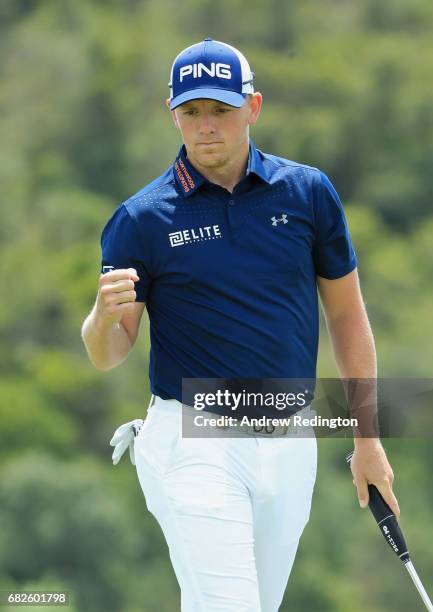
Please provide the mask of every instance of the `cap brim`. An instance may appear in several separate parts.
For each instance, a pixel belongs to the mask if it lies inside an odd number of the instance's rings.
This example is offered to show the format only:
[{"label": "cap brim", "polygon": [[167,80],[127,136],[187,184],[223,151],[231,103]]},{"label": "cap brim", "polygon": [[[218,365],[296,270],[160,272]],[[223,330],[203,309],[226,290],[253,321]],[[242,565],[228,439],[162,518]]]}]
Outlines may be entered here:
[{"label": "cap brim", "polygon": [[241,94],[234,92],[225,90],[208,88],[199,88],[185,92],[173,98],[170,102],[170,109],[173,110],[180,105],[191,100],[202,99],[210,99],[222,102],[238,108],[245,104],[246,94]]}]

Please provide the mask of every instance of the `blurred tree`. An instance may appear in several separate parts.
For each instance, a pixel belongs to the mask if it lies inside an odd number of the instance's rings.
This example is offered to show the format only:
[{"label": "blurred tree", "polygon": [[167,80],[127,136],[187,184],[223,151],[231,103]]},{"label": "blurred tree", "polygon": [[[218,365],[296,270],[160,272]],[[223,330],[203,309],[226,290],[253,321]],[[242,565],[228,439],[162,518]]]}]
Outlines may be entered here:
[{"label": "blurred tree", "polygon": [[146,571],[141,557],[151,555],[152,542],[144,538],[144,532],[138,534],[130,524],[127,500],[118,499],[98,465],[88,459],[80,459],[64,465],[44,454],[31,453],[11,461],[3,468],[0,489],[1,506],[0,511],[1,536],[0,557],[0,574],[20,584],[41,580],[49,572],[76,595],[78,609],[100,611],[125,609],[132,602],[141,580],[140,571]]}]

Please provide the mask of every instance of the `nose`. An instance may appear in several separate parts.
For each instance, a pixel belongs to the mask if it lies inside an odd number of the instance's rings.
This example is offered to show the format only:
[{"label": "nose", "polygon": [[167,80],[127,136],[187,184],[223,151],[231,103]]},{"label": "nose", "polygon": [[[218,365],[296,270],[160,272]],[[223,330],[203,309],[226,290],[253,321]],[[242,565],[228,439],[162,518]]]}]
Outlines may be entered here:
[{"label": "nose", "polygon": [[214,119],[213,119],[211,114],[209,113],[203,113],[201,117],[200,122],[199,128],[201,134],[212,134],[215,132],[215,128]]}]

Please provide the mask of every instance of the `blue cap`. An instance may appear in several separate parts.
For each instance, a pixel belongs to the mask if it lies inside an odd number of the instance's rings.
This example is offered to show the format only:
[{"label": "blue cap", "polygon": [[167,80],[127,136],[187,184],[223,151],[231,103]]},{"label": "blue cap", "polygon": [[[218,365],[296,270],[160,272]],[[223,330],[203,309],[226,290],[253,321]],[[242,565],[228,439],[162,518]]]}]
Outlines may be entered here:
[{"label": "blue cap", "polygon": [[216,100],[240,108],[244,103],[247,94],[254,92],[253,83],[254,74],[243,54],[235,48],[225,43],[206,38],[203,42],[187,47],[174,60],[171,72],[170,87],[170,110],[188,101],[201,98]]}]

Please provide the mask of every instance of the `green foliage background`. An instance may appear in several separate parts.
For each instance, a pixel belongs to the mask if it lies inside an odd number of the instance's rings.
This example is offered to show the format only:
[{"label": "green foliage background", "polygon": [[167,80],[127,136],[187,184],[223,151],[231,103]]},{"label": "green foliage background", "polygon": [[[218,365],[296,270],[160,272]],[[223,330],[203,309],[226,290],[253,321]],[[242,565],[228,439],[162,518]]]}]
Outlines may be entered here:
[{"label": "green foliage background", "polygon": [[[323,0],[319,3],[308,0],[182,0],[123,0],[3,0],[0,6],[0,173],[2,216],[0,227],[2,295],[0,306],[0,454],[0,588],[64,588],[72,594],[74,611],[171,612],[179,609],[179,594],[161,532],[147,509],[133,469],[126,459],[114,470],[108,440],[119,423],[145,414],[148,397],[148,329],[145,321],[138,342],[127,362],[107,374],[91,367],[80,338],[80,326],[93,305],[99,273],[99,236],[114,207],[167,168],[181,143],[164,106],[172,58],[184,47],[209,35],[242,48],[256,73],[256,88],[264,93],[264,109],[252,136],[260,149],[324,169],[333,181],[344,202],[358,256],[362,287],[377,344],[380,376],[432,377],[433,247],[433,36],[433,5],[430,0]],[[368,512],[360,510],[344,458],[351,440],[319,440],[319,469],[312,512],[286,592],[282,611],[383,612],[423,609],[403,569],[385,546]],[[430,439],[383,441],[396,476],[395,489],[402,511],[401,522],[422,577],[433,590],[433,553],[426,545],[433,535],[431,523],[433,453]],[[337,375],[325,330],[322,325],[318,375]]]}]

